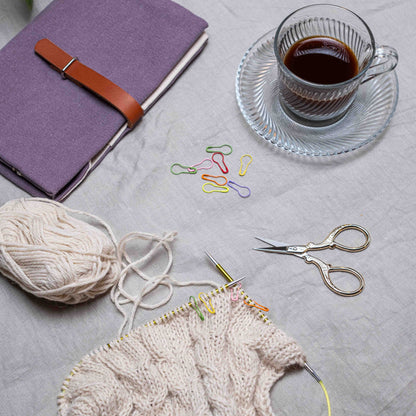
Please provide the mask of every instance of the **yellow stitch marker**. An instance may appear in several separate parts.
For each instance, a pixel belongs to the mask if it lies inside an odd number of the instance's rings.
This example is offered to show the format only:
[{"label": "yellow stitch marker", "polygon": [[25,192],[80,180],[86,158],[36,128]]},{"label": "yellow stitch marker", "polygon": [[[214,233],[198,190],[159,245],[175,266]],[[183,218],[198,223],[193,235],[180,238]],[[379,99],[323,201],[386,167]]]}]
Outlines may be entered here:
[{"label": "yellow stitch marker", "polygon": [[[214,193],[212,192],[227,193],[229,190],[230,189],[226,186],[218,186],[212,183],[208,182],[204,184],[203,183],[202,190],[206,193]],[[211,190],[206,190],[206,186],[210,186],[214,188],[216,188]]]},{"label": "yellow stitch marker", "polygon": [[[240,176],[244,176],[246,174],[248,166],[252,163],[253,158],[252,156],[248,154],[244,154],[240,159],[240,165],[239,174]],[[247,163],[244,170],[242,171],[244,163],[243,164],[243,160],[246,156],[247,157],[250,159]]]},{"label": "yellow stitch marker", "polygon": [[[216,312],[212,304],[212,303],[211,299],[207,296],[205,292],[200,292],[198,296],[200,300],[204,305],[210,314],[215,314]],[[208,301],[210,306],[209,308],[206,302],[207,301]]]}]

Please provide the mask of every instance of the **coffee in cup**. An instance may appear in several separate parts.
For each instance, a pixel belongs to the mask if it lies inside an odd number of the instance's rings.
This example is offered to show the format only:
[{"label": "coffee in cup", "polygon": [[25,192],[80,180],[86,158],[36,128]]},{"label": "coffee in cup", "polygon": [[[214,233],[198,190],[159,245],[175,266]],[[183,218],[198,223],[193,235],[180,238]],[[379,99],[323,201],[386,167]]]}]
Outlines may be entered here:
[{"label": "coffee in cup", "polygon": [[346,114],[356,95],[359,85],[395,68],[398,58],[396,50],[386,46],[376,46],[373,35],[367,24],[356,14],[342,7],[328,4],[318,4],[299,9],[286,18],[277,29],[274,41],[274,48],[278,66],[279,99],[282,107],[289,116],[302,123],[317,126],[334,123]]}]

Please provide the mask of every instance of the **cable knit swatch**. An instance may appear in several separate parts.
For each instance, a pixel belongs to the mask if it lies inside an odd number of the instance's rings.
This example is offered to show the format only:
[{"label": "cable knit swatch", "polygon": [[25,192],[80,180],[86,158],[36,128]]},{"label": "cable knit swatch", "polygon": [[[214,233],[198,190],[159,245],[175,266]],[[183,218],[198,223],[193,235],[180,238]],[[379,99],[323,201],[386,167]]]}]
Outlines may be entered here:
[{"label": "cable knit swatch", "polygon": [[231,301],[229,290],[222,289],[210,293],[216,314],[209,314],[202,303],[200,307],[205,316],[205,321],[201,320],[196,312],[187,304],[158,321],[136,329],[124,338],[102,347],[83,358],[64,383],[58,402],[59,416],[230,416],[271,416],[270,389],[290,366],[304,366],[306,358],[297,343],[272,324],[256,309],[244,304],[242,298],[236,302]]}]

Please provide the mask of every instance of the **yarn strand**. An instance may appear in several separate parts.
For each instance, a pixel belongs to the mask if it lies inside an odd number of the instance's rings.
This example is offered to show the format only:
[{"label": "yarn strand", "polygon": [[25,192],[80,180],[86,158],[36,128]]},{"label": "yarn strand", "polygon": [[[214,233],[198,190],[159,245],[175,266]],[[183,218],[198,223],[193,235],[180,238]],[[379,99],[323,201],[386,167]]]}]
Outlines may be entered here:
[{"label": "yarn strand", "polygon": [[[35,296],[62,303],[75,304],[87,301],[110,290],[110,298],[123,317],[123,323],[119,331],[119,337],[127,326],[128,333],[132,329],[138,309],[154,309],[164,305],[172,298],[174,287],[193,285],[206,285],[218,287],[217,283],[208,280],[200,281],[178,281],[169,275],[173,262],[171,243],[178,233],[172,232],[160,236],[143,232],[131,232],[122,237],[118,242],[110,225],[97,216],[83,211],[69,208],[58,202],[42,198],[25,198],[11,201],[0,207],[0,272],[23,289]],[[150,277],[141,268],[150,262],[162,247],[167,253],[168,259],[162,273]],[[150,242],[152,246],[145,255],[133,261],[127,253],[127,246],[138,239]],[[126,281],[131,275],[146,281],[137,294],[129,293],[125,285]],[[152,304],[143,301],[146,296],[155,290],[160,286],[168,287],[168,293],[159,301]],[[88,217],[90,224],[73,216]],[[90,223],[96,222],[102,230]]]},{"label": "yarn strand", "polygon": [[[147,233],[134,232],[126,235],[121,239],[117,247],[118,259],[124,266],[120,273],[120,278],[117,284],[111,289],[111,298],[117,309],[123,316],[123,322],[118,335],[122,337],[125,327],[127,333],[131,331],[138,308],[152,310],[160,307],[169,302],[173,295],[173,286],[206,285],[218,287],[217,283],[208,280],[200,281],[190,281],[182,282],[170,277],[169,272],[173,263],[173,254],[170,244],[176,236],[176,232],[168,233],[161,237]],[[151,277],[144,273],[138,266],[148,262],[160,247],[164,248],[168,255],[168,260],[164,269],[161,274]],[[136,239],[149,240],[157,243],[142,257],[134,261],[131,260],[126,251],[126,244]],[[126,279],[130,271],[147,281],[140,291],[137,295],[131,295],[125,288]],[[159,287],[161,285],[168,287],[168,294],[158,302],[151,304],[143,302],[144,297]],[[130,313],[126,312],[122,306],[132,302]]]}]

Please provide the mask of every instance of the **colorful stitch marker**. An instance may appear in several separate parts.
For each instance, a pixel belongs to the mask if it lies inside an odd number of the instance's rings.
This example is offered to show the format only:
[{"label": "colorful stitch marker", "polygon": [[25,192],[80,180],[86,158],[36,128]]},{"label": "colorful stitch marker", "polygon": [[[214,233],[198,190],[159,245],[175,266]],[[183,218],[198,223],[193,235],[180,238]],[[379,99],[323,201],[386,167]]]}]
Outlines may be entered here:
[{"label": "colorful stitch marker", "polygon": [[[245,154],[241,156],[240,161],[240,165],[239,174],[240,176],[244,176],[246,174],[248,166],[252,163],[253,159],[253,157],[252,156],[248,154]],[[244,165],[244,158],[249,158],[249,160],[250,161],[246,162],[245,168]]]},{"label": "colorful stitch marker", "polygon": [[[204,321],[204,316],[199,308],[196,300],[194,296],[190,296],[189,299],[190,305],[197,313],[201,320],[202,321]],[[193,301],[193,305],[192,303]]]},{"label": "colorful stitch marker", "polygon": [[230,297],[231,301],[238,301],[239,297],[239,293],[242,287],[241,283],[238,283],[238,287],[234,287],[236,286],[230,288],[231,294],[230,292]]},{"label": "colorful stitch marker", "polygon": [[[219,186],[209,182],[208,182],[204,184],[203,183],[202,190],[206,193],[211,193],[215,192],[222,193],[227,193],[229,190],[230,189],[226,186]],[[208,188],[211,187],[215,189],[207,190],[207,186]]]},{"label": "colorful stitch marker", "polygon": [[[187,169],[195,168],[199,171],[200,170],[207,170],[212,168],[213,166],[213,162],[211,158],[205,158],[200,162],[196,164],[192,165]],[[209,162],[209,166],[203,167],[205,166],[200,166],[207,161]]]},{"label": "colorful stitch marker", "polygon": [[[198,296],[200,300],[204,305],[210,314],[215,314],[216,312],[212,304],[211,298],[204,292],[200,292]],[[207,305],[207,301],[208,302],[210,306]]]},{"label": "colorful stitch marker", "polygon": [[266,306],[261,305],[253,300],[249,299],[248,298],[249,302],[246,302],[246,300],[244,300],[244,303],[249,306],[254,307],[261,310],[266,312],[269,311],[269,308],[265,307]]},{"label": "colorful stitch marker", "polygon": [[[195,174],[197,173],[197,169],[194,167],[183,165],[179,163],[175,163],[171,165],[170,169],[171,173],[175,175],[186,174]],[[174,167],[175,168],[178,167],[184,170],[180,170],[177,172],[174,171]]]},{"label": "colorful stitch marker", "polygon": [[[228,181],[226,177],[221,175],[216,175],[202,174],[201,177],[201,179],[211,182],[219,186],[224,186],[226,185]],[[224,179],[224,183],[220,183],[214,179],[212,178],[217,178],[217,179],[221,178]]]},{"label": "colorful stitch marker", "polygon": [[[236,182],[232,181],[228,181],[227,185],[238,193],[240,197],[245,198],[249,197],[251,195],[251,191],[249,187],[237,184]],[[249,194],[242,194],[238,188],[242,188],[247,189],[248,193]]]},{"label": "colorful stitch marker", "polygon": [[[229,155],[231,154],[233,150],[231,146],[232,145],[224,144],[220,146],[209,146],[206,148],[206,152],[209,153],[221,153],[225,155]],[[229,148],[229,152],[226,153],[218,149],[220,149],[225,148],[223,147],[227,147]]]},{"label": "colorful stitch marker", "polygon": [[[215,152],[214,154],[213,152],[212,158],[213,162],[218,165],[218,166],[222,172],[223,173],[225,174],[229,172],[227,165],[225,164],[224,155],[223,153],[219,152]],[[220,155],[221,159],[221,163],[214,159],[216,155]]]}]

